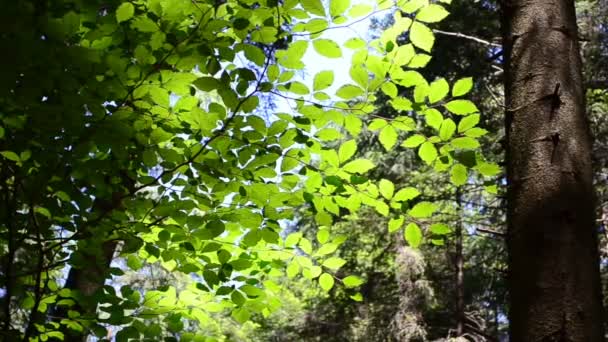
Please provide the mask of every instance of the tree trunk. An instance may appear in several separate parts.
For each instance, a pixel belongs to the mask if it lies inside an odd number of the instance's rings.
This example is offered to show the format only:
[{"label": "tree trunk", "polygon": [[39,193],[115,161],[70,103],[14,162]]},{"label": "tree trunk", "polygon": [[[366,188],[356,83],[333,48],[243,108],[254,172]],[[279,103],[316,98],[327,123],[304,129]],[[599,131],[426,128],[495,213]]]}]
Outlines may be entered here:
[{"label": "tree trunk", "polygon": [[602,301],[601,297],[596,229],[594,219],[594,198],[592,182],[591,143],[589,128],[586,120],[577,27],[573,0],[503,0],[502,11],[505,70],[508,200],[508,229],[510,309],[510,341],[603,341]]},{"label": "tree trunk", "polygon": [[[101,250],[92,252],[86,251],[81,251],[84,259],[87,263],[87,267],[83,268],[78,268],[72,267],[69,272],[64,288],[72,290],[76,290],[81,297],[76,307],[70,309],[78,311],[83,316],[88,316],[95,317],[98,303],[94,296],[104,285],[106,280],[109,276],[108,272],[116,249],[117,241],[106,241],[101,244]],[[62,326],[65,337],[63,342],[81,342],[85,341],[88,333],[86,330],[79,332],[74,331]],[[68,318],[68,309],[64,307],[59,307],[55,313],[58,318]]]},{"label": "tree trunk", "polygon": [[[462,220],[457,221],[455,233],[456,253],[455,257],[456,267],[456,311],[457,321],[456,336],[461,336],[464,334],[465,318],[464,281],[464,267],[463,244],[463,229]],[[456,194],[456,200],[458,211],[458,215],[462,215],[461,193],[461,189],[457,187]]]}]

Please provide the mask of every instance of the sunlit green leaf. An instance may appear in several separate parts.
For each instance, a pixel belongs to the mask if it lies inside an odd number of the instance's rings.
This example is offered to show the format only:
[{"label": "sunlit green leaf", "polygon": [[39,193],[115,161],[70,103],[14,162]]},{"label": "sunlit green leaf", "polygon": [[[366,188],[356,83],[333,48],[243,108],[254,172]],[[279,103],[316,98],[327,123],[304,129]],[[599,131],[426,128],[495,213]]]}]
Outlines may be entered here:
[{"label": "sunlit green leaf", "polygon": [[334,277],[327,273],[323,273],[319,278],[319,284],[323,290],[327,292],[328,291],[334,286]]},{"label": "sunlit green leaf", "polygon": [[418,11],[416,15],[416,20],[417,20],[429,23],[433,23],[438,22],[444,19],[449,13],[443,6],[436,4],[431,4],[425,7]]},{"label": "sunlit green leaf", "polygon": [[410,223],[406,226],[404,235],[406,240],[411,247],[416,248],[421,244],[423,235],[421,230],[419,226],[415,223]]},{"label": "sunlit green leaf", "polygon": [[412,199],[420,195],[420,192],[416,189],[412,187],[407,187],[402,189],[401,189],[394,195],[393,200],[396,201],[407,201]]},{"label": "sunlit green leaf", "polygon": [[395,145],[397,143],[398,135],[396,130],[395,129],[392,125],[386,125],[380,132],[379,136],[379,140],[383,147],[388,151],[392,149]]},{"label": "sunlit green leaf", "polygon": [[472,128],[478,124],[480,119],[480,115],[478,114],[473,114],[465,117],[461,119],[458,125],[458,132],[461,133],[466,131]]},{"label": "sunlit green leaf", "polygon": [[321,55],[330,58],[341,58],[342,54],[340,47],[335,41],[327,39],[317,39],[313,41],[313,46],[316,52]]},{"label": "sunlit green leaf", "polygon": [[389,220],[388,227],[389,232],[391,233],[400,229],[403,224],[405,219],[403,216],[399,216],[399,217],[395,219],[393,218]]},{"label": "sunlit green leaf", "polygon": [[451,139],[456,130],[456,124],[450,119],[445,119],[444,121],[443,119],[439,132],[439,137],[444,141]]},{"label": "sunlit green leaf", "polygon": [[468,93],[472,89],[473,85],[473,79],[470,77],[466,77],[468,78],[463,78],[458,80],[453,86],[452,91],[452,96],[456,97],[464,95]]},{"label": "sunlit green leaf", "polygon": [[317,91],[325,89],[329,87],[333,84],[334,80],[334,72],[332,71],[320,71],[314,76],[313,85],[313,91]]},{"label": "sunlit green leaf", "polygon": [[414,22],[411,27],[409,34],[410,39],[413,44],[417,47],[423,50],[430,52],[434,43],[435,38],[433,33],[429,27],[419,22]]},{"label": "sunlit green leaf", "polygon": [[475,139],[470,137],[458,137],[460,138],[456,138],[451,141],[451,145],[455,148],[462,149],[475,149],[479,147],[480,146],[479,142]]},{"label": "sunlit green leaf", "polygon": [[345,263],[346,265],[346,260],[336,257],[332,257],[325,260],[322,265],[328,268],[333,270],[337,270],[341,268]]},{"label": "sunlit green leaf", "polygon": [[360,174],[365,173],[371,169],[375,167],[375,165],[372,161],[365,159],[356,159],[344,165],[343,170],[350,173],[358,173]]},{"label": "sunlit green leaf", "polygon": [[357,86],[348,84],[341,87],[336,91],[336,95],[344,99],[349,100],[355,98],[364,94],[364,90]]},{"label": "sunlit green leaf", "polygon": [[445,104],[445,108],[451,112],[458,115],[462,115],[479,112],[474,103],[469,100],[453,100]]},{"label": "sunlit green leaf", "polygon": [[129,2],[123,2],[116,10],[116,19],[118,23],[125,21],[126,21],[132,18],[134,14],[134,5]]},{"label": "sunlit green leaf", "polygon": [[361,285],[362,283],[363,285],[363,280],[357,276],[351,275],[352,276],[348,276],[342,280],[345,287],[349,288],[353,288]]},{"label": "sunlit green leaf", "polygon": [[435,81],[430,84],[429,94],[428,97],[431,104],[435,103],[445,98],[449,91],[449,85],[446,80],[442,78]]},{"label": "sunlit green leaf", "polygon": [[423,143],[420,147],[418,151],[418,155],[419,155],[421,159],[428,163],[429,163],[435,160],[437,156],[437,150],[433,143],[427,141]]},{"label": "sunlit green leaf", "polygon": [[452,168],[452,169],[450,173],[450,178],[452,183],[457,186],[460,186],[465,184],[467,180],[467,170],[465,166],[461,164],[455,164]]},{"label": "sunlit green leaf", "polygon": [[343,163],[350,159],[352,157],[353,157],[357,150],[357,145],[356,140],[352,139],[340,145],[338,152],[339,159],[341,163]]},{"label": "sunlit green leaf", "polygon": [[326,15],[325,10],[325,8],[320,0],[300,0],[300,2],[303,8],[307,11],[313,14],[320,16],[324,16]]},{"label": "sunlit green leaf", "polygon": [[332,17],[336,17],[342,15],[350,6],[350,0],[330,0],[330,14]]},{"label": "sunlit green leaf", "polygon": [[430,202],[422,201],[424,202],[417,203],[413,208],[409,210],[408,214],[413,217],[416,218],[427,218],[431,216],[437,209],[437,207],[434,203]]},{"label": "sunlit green leaf", "polygon": [[379,183],[379,191],[381,195],[385,198],[390,200],[393,196],[394,192],[394,184],[390,181],[386,179],[381,179]]}]

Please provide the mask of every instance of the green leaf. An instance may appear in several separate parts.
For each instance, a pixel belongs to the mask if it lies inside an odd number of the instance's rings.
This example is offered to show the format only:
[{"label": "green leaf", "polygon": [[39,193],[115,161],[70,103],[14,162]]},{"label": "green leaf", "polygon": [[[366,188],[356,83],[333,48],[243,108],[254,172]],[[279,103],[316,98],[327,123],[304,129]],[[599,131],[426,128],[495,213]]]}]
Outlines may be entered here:
[{"label": "green leaf", "polygon": [[431,4],[418,11],[416,15],[416,20],[428,23],[435,23],[440,21],[444,19],[449,13],[444,7],[436,4]]},{"label": "green leaf", "polygon": [[380,142],[387,151],[389,151],[394,147],[397,142],[398,136],[397,132],[393,126],[390,125],[386,125],[380,132],[379,136],[379,140]]},{"label": "green leaf", "polygon": [[328,28],[329,24],[326,20],[317,18],[318,19],[313,19],[307,22],[305,26],[306,30],[307,31],[314,34],[316,33],[320,33],[324,31]]},{"label": "green leaf", "polygon": [[358,49],[362,48],[366,46],[366,42],[363,39],[354,37],[356,38],[351,38],[347,40],[344,44],[344,46],[350,49]]},{"label": "green leaf", "polygon": [[325,229],[319,229],[319,231],[317,233],[317,242],[318,240],[320,244],[322,244],[326,243],[329,239],[329,230],[324,228]]},{"label": "green leaf", "polygon": [[342,133],[339,131],[333,128],[324,128],[316,133],[315,136],[319,137],[322,141],[331,141],[339,139],[342,137]]},{"label": "green leaf", "polygon": [[464,132],[464,135],[473,138],[477,138],[485,135],[489,132],[486,130],[478,127],[474,127],[474,128],[469,129]]},{"label": "green leaf", "polygon": [[325,255],[330,254],[336,251],[338,245],[334,243],[325,243],[327,244],[323,244],[315,253],[315,256],[321,256]]},{"label": "green leaf", "polygon": [[453,86],[452,91],[452,96],[456,97],[464,95],[468,93],[472,89],[473,85],[473,79],[470,77],[466,77],[468,78],[463,78],[458,80]]},{"label": "green leaf", "polygon": [[424,111],[426,123],[431,127],[437,130],[439,130],[443,121],[443,117],[442,115],[437,109],[433,108],[430,108]]},{"label": "green leaf", "polygon": [[294,232],[296,233],[292,233],[287,236],[284,243],[285,247],[291,247],[297,244],[300,240],[302,236],[302,233],[300,232]]},{"label": "green leaf", "polygon": [[34,307],[35,301],[33,297],[29,296],[27,296],[23,301],[21,305],[23,309],[29,310],[30,309]]},{"label": "green leaf", "polygon": [[400,2],[399,4],[402,11],[406,13],[410,14],[418,10],[422,7],[428,5],[428,0],[409,0],[411,1]]},{"label": "green leaf", "polygon": [[439,137],[444,141],[451,139],[456,130],[456,125],[453,120],[449,119],[445,119],[442,123],[439,132]]},{"label": "green leaf", "polygon": [[450,233],[451,231],[451,229],[445,224],[441,223],[431,224],[430,229],[431,233],[438,235],[445,235]]},{"label": "green leaf", "polygon": [[498,174],[501,172],[501,168],[496,164],[495,163],[481,162],[475,168],[478,172],[484,176],[490,177]]},{"label": "green leaf", "polygon": [[342,53],[340,47],[337,43],[332,40],[326,39],[317,39],[313,41],[313,47],[317,53],[328,58],[338,58],[342,57]]},{"label": "green leaf", "polygon": [[436,159],[437,155],[437,151],[433,143],[427,141],[423,143],[420,147],[418,151],[418,154],[422,160],[429,164]]},{"label": "green leaf", "polygon": [[450,175],[451,182],[456,186],[460,186],[465,184],[467,180],[467,170],[465,166],[461,164],[455,164],[452,168]]},{"label": "green leaf", "polygon": [[349,84],[341,86],[336,92],[336,95],[341,98],[348,100],[355,98],[364,94],[364,90],[357,86]]},{"label": "green leaf", "polygon": [[320,71],[314,76],[313,87],[313,91],[317,91],[325,89],[329,87],[333,84],[334,80],[334,72],[332,71]]},{"label": "green leaf", "polygon": [[264,26],[255,31],[254,30],[251,34],[252,41],[268,44],[275,42],[277,39],[277,34],[278,30],[274,27]]},{"label": "green leaf", "polygon": [[264,66],[266,58],[266,57],[263,51],[259,47],[249,44],[244,44],[243,48],[245,56],[245,57],[259,66]]},{"label": "green leaf", "polygon": [[300,249],[305,253],[309,255],[312,254],[312,246],[311,242],[307,239],[303,237],[300,240],[299,245]]},{"label": "green leaf", "polygon": [[234,290],[231,294],[231,299],[233,303],[237,306],[241,306],[246,303],[246,299],[240,291],[236,290]]},{"label": "green leaf", "polygon": [[420,54],[417,54],[412,58],[408,64],[409,69],[410,68],[420,68],[424,67],[428,64],[431,59],[431,56],[427,54],[422,53],[418,53]]},{"label": "green leaf", "polygon": [[349,11],[349,15],[351,18],[355,18],[367,15],[368,14],[373,10],[372,6],[365,4],[357,4],[359,5],[354,5]]},{"label": "green leaf", "polygon": [[368,126],[368,130],[373,131],[379,130],[379,129],[383,128],[388,125],[388,122],[384,119],[377,118],[377,119],[372,120],[370,124]]},{"label": "green leaf", "polygon": [[416,248],[421,244],[422,238],[423,237],[422,232],[419,226],[415,223],[410,223],[406,226],[405,231],[405,238],[408,243],[411,247]]},{"label": "green leaf", "polygon": [[404,216],[399,216],[398,218],[394,219],[395,218],[390,219],[388,225],[388,229],[390,233],[397,231],[399,229],[400,229],[404,222],[405,218]]},{"label": "green leaf", "polygon": [[464,115],[478,112],[478,110],[474,103],[469,100],[453,100],[445,104],[445,108],[449,111],[454,114],[460,115]]},{"label": "green leaf", "polygon": [[324,6],[320,0],[300,0],[303,9],[313,14],[324,17],[326,15]]},{"label": "green leaf", "polygon": [[333,257],[326,259],[322,264],[323,266],[333,270],[337,270],[340,268],[345,264],[346,264],[346,260],[343,259],[338,257]]},{"label": "green leaf", "polygon": [[131,27],[141,32],[150,32],[148,33],[160,31],[159,30],[159,28],[155,22],[149,18],[145,16],[137,16],[131,23]]},{"label": "green leaf", "polygon": [[127,258],[127,266],[133,270],[135,271],[139,270],[143,266],[142,262],[140,258],[134,255],[129,255]]},{"label": "green leaf", "polygon": [[363,297],[361,293],[359,292],[356,293],[356,294],[349,296],[349,297],[355,301],[360,302],[361,302],[363,301]]},{"label": "green leaf", "polygon": [[416,204],[413,208],[409,210],[408,214],[413,217],[416,218],[426,218],[431,217],[432,214],[437,210],[437,206],[434,203],[430,202],[423,201]]},{"label": "green leaf", "polygon": [[393,197],[394,191],[394,184],[390,181],[386,179],[381,179],[379,183],[379,191],[381,195],[385,198],[389,200]]},{"label": "green leaf", "polygon": [[363,280],[357,276],[352,275],[346,277],[342,280],[345,287],[349,288],[353,288],[361,285],[362,283],[363,285]]},{"label": "green leaf", "polygon": [[407,187],[402,189],[401,189],[394,195],[393,200],[396,201],[407,201],[412,199],[420,195],[420,192],[416,189],[412,187]]},{"label": "green leaf", "polygon": [[466,131],[472,128],[478,124],[480,120],[480,115],[478,114],[473,114],[465,117],[459,122],[458,127],[458,132],[461,133]]},{"label": "green leaf", "polygon": [[445,98],[445,97],[449,92],[449,85],[446,80],[442,78],[435,81],[430,84],[430,87],[428,97],[430,103],[433,104],[440,101]]},{"label": "green leaf", "polygon": [[343,170],[349,173],[356,173],[361,174],[365,173],[376,166],[374,164],[372,161],[365,159],[357,159],[350,162],[343,166]]},{"label": "green leaf", "polygon": [[430,28],[423,24],[419,22],[414,22],[412,25],[409,33],[410,35],[409,37],[412,43],[417,47],[425,51],[430,52],[434,43],[435,38],[433,33]]},{"label": "green leaf", "polygon": [[327,292],[334,286],[334,279],[331,275],[327,273],[323,273],[319,278],[319,283],[322,289]]},{"label": "green leaf", "polygon": [[350,7],[350,0],[330,0],[330,14],[332,18],[343,15],[346,10]]},{"label": "green leaf", "polygon": [[386,82],[382,84],[381,88],[382,92],[391,98],[395,98],[397,96],[398,92],[398,90],[394,83],[390,82]]},{"label": "green leaf", "polygon": [[470,137],[458,137],[460,138],[456,138],[451,141],[451,145],[455,148],[460,149],[475,149],[479,147],[480,146],[479,142],[475,139]]},{"label": "green leaf", "polygon": [[14,152],[10,151],[2,151],[1,153],[0,151],[0,155],[4,156],[7,159],[17,162],[21,162],[21,160],[19,156]]},{"label": "green leaf", "polygon": [[300,271],[300,265],[296,262],[290,262],[286,270],[286,274],[290,279],[295,277]]},{"label": "green leaf", "polygon": [[194,81],[193,84],[194,85],[199,89],[203,91],[209,91],[217,89],[221,86],[219,80],[213,77],[201,77]]},{"label": "green leaf", "polygon": [[406,139],[401,145],[402,146],[408,148],[413,148],[417,147],[426,141],[426,137],[420,134],[415,134]]},{"label": "green leaf", "polygon": [[340,163],[344,163],[352,157],[353,157],[357,150],[357,145],[356,140],[352,139],[340,145],[338,152]]},{"label": "green leaf", "polygon": [[287,84],[286,83],[286,88],[291,92],[295,94],[302,95],[306,95],[310,92],[308,88],[305,84],[302,83],[297,81],[294,81]]},{"label": "green leaf", "polygon": [[132,3],[128,2],[123,2],[116,10],[116,19],[118,23],[120,23],[128,20],[132,18],[134,14],[134,7]]}]

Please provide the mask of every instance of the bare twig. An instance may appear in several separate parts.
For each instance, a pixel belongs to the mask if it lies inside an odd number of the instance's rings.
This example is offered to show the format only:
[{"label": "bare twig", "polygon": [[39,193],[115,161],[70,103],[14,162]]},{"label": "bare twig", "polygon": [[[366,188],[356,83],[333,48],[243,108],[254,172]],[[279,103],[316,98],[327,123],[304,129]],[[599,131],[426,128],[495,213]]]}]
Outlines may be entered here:
[{"label": "bare twig", "polygon": [[464,33],[456,32],[443,31],[441,30],[433,29],[434,33],[443,35],[447,36],[451,36],[465,39],[473,41],[482,44],[495,47],[502,47],[502,45],[497,43],[495,43],[472,36],[463,34]]}]

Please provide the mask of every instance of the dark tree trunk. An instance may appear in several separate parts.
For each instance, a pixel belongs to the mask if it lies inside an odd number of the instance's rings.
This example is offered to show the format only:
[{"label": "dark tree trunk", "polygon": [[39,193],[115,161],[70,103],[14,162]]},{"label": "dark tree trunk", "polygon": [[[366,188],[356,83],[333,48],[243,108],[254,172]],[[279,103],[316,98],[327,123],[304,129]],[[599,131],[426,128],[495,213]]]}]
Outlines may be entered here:
[{"label": "dark tree trunk", "polygon": [[[455,259],[456,267],[456,309],[457,321],[456,336],[461,336],[464,334],[465,318],[464,277],[464,267],[463,244],[463,226],[460,219],[456,225],[455,235],[456,251]],[[460,188],[457,188],[456,193],[456,201],[458,209],[458,214],[462,216],[461,192]]]},{"label": "dark tree trunk", "polygon": [[[104,285],[106,280],[109,276],[108,271],[114,255],[117,245],[116,241],[106,241],[101,244],[101,250],[95,251],[81,251],[83,257],[87,264],[86,268],[76,268],[72,267],[69,272],[64,288],[72,290],[76,290],[81,297],[76,307],[70,309],[79,311],[82,316],[96,317],[97,302],[95,295]],[[64,327],[63,332],[65,336],[64,342],[82,342],[86,340],[87,335],[86,331],[77,332]],[[58,318],[68,318],[67,308],[63,307],[59,307],[55,313]]]},{"label": "dark tree trunk", "polygon": [[604,341],[596,228],[594,220],[594,198],[592,182],[591,142],[588,124],[586,120],[577,27],[573,0],[504,0],[502,10],[505,69],[508,199],[508,229],[510,309],[510,329],[511,341]]}]

